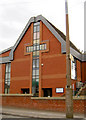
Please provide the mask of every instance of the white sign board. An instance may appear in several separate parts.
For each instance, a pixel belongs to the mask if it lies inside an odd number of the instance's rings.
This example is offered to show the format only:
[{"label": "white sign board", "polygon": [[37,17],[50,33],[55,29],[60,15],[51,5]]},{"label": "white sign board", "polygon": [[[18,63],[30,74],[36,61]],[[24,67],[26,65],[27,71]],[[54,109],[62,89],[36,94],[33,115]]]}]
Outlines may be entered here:
[{"label": "white sign board", "polygon": [[56,88],[56,93],[63,93],[64,91],[64,89],[62,88]]}]

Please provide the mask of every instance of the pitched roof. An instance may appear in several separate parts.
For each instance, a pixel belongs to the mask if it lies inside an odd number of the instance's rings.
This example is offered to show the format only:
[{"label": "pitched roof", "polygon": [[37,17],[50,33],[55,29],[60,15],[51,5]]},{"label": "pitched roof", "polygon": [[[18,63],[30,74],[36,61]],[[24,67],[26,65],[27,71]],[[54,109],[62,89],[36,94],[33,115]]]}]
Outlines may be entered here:
[{"label": "pitched roof", "polygon": [[0,52],[0,55],[11,50],[13,46],[11,47],[10,47]]},{"label": "pitched roof", "polygon": [[[63,39],[64,40],[66,41],[66,37],[63,32],[62,32],[58,29],[50,22],[46,19],[47,20],[50,25],[51,23],[51,25],[59,34]],[[70,40],[70,46],[78,52],[81,53],[79,49],[77,49],[77,48]]]},{"label": "pitched roof", "polygon": [[[14,52],[17,47],[22,39],[22,38],[27,30],[31,24],[32,23],[40,21],[42,21],[45,25],[51,32],[59,41],[61,44],[61,51],[62,53],[66,53],[66,36],[58,29],[51,23],[45,18],[41,15],[40,15],[36,17],[31,17],[24,29],[20,35],[18,39],[14,45],[11,49],[9,56],[9,59],[10,61],[13,60],[14,54]],[[71,41],[70,42],[70,53],[77,58],[77,59],[82,60],[82,54],[81,53]]]}]

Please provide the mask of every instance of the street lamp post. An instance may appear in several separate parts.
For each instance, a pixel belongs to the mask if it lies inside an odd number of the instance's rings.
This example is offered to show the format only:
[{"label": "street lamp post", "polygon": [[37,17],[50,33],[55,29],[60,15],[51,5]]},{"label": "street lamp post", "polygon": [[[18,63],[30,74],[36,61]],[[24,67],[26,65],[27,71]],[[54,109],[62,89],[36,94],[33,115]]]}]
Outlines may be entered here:
[{"label": "street lamp post", "polygon": [[65,4],[66,16],[66,78],[67,82],[66,89],[66,118],[73,118],[73,99],[72,92],[71,79],[70,65],[70,47],[69,34],[69,26],[68,13],[68,4],[67,0],[65,0]]}]

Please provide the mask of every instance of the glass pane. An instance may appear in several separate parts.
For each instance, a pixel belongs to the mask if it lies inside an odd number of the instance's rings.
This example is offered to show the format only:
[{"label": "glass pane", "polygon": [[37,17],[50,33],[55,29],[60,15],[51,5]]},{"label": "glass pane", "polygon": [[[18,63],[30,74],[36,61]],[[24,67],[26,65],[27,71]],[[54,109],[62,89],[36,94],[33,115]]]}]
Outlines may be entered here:
[{"label": "glass pane", "polygon": [[8,87],[8,95],[10,91],[10,90]]},{"label": "glass pane", "polygon": [[44,50],[44,44],[43,44],[41,45],[40,46],[40,50]]},{"label": "glass pane", "polygon": [[5,74],[5,79],[9,78],[8,77],[8,73]]},{"label": "glass pane", "polygon": [[8,64],[6,64],[6,72],[8,72]]},{"label": "glass pane", "polygon": [[36,75],[36,78],[39,78],[39,75]]},{"label": "glass pane", "polygon": [[35,41],[34,39],[33,44],[36,44],[36,40]]},{"label": "glass pane", "polygon": [[37,32],[41,31],[40,30],[40,26],[37,26]]},{"label": "glass pane", "polygon": [[37,45],[37,50],[39,50],[39,45]]},{"label": "glass pane", "polygon": [[29,52],[29,49],[30,48],[26,47],[26,52]]},{"label": "glass pane", "polygon": [[34,26],[34,32],[36,32],[36,26]]},{"label": "glass pane", "polygon": [[36,52],[33,52],[33,56],[36,56]]},{"label": "glass pane", "polygon": [[30,52],[33,52],[33,46],[30,47]]},{"label": "glass pane", "polygon": [[44,50],[44,43],[42,46],[42,50]]},{"label": "glass pane", "polygon": [[33,56],[37,57],[38,55],[39,57],[39,51],[35,51],[37,52],[33,52]]},{"label": "glass pane", "polygon": [[40,45],[40,50],[42,50],[42,45]]},{"label": "glass pane", "polygon": [[7,85],[10,86],[10,81],[9,82],[8,80]]},{"label": "glass pane", "polygon": [[36,84],[36,79],[32,79],[32,86],[35,86]]},{"label": "glass pane", "polygon": [[39,44],[39,40],[40,39],[36,40],[36,43]]},{"label": "glass pane", "polygon": [[33,75],[37,74],[36,73],[35,69],[34,71],[33,69]]},{"label": "glass pane", "polygon": [[40,50],[45,50],[46,48],[46,44],[42,44],[41,46],[40,44]]},{"label": "glass pane", "polygon": [[45,43],[44,46],[45,51],[47,47]]},{"label": "glass pane", "polygon": [[39,40],[34,40],[33,43],[35,44],[39,44]]},{"label": "glass pane", "polygon": [[6,79],[5,84],[7,84],[7,80]]},{"label": "glass pane", "polygon": [[10,72],[8,75],[8,78],[10,78]]},{"label": "glass pane", "polygon": [[33,49],[35,52],[36,50],[36,46],[34,44]]},{"label": "glass pane", "polygon": [[39,78],[39,75],[33,75],[34,80],[35,78]]},{"label": "glass pane", "polygon": [[37,62],[36,67],[39,67],[39,59],[37,59]]},{"label": "glass pane", "polygon": [[39,51],[35,51],[34,53],[33,51],[33,56],[36,56],[34,57],[39,56]]},{"label": "glass pane", "polygon": [[36,39],[36,37],[37,33],[34,33],[34,39]]},{"label": "glass pane", "polygon": [[39,31],[38,33],[37,31],[37,39],[39,39],[40,35]]},{"label": "glass pane", "polygon": [[39,69],[36,70],[36,75],[39,75]]},{"label": "glass pane", "polygon": [[37,63],[35,62],[37,61],[33,60],[33,69],[36,65],[35,64]]},{"label": "glass pane", "polygon": [[39,87],[39,79],[36,79],[36,87]]},{"label": "glass pane", "polygon": [[5,88],[5,94],[7,94],[7,88]]},{"label": "glass pane", "polygon": [[35,24],[34,22],[34,27],[36,25],[40,25],[40,22],[36,22]]},{"label": "glass pane", "polygon": [[35,76],[35,75],[33,75],[32,77],[34,80]]},{"label": "glass pane", "polygon": [[28,51],[26,52],[30,52],[31,47],[28,47]]},{"label": "glass pane", "polygon": [[40,79],[36,79],[37,83],[39,80]]},{"label": "glass pane", "polygon": [[36,55],[39,56],[39,52],[38,50]]},{"label": "glass pane", "polygon": [[11,70],[11,65],[9,64],[8,72],[12,71]]}]

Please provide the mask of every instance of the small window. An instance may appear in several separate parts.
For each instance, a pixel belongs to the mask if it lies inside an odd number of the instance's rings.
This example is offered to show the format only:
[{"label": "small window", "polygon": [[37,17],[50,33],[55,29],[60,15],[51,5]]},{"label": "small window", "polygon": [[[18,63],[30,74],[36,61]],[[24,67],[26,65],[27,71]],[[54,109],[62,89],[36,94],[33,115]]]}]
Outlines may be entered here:
[{"label": "small window", "polygon": [[22,88],[21,91],[22,94],[29,94],[29,88]]},{"label": "small window", "polygon": [[47,97],[52,97],[52,88],[43,88],[43,93],[44,95],[42,96]]}]

